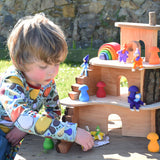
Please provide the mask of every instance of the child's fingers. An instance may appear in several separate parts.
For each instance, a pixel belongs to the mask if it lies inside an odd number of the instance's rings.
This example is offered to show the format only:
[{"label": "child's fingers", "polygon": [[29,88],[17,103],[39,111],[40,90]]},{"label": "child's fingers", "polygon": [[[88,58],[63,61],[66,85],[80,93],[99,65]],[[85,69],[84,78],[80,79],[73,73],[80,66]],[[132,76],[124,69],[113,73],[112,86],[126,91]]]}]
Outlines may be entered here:
[{"label": "child's fingers", "polygon": [[88,147],[89,149],[93,148],[94,144],[90,143],[89,142]]},{"label": "child's fingers", "polygon": [[83,151],[87,151],[93,148],[94,144],[95,143],[90,142],[88,143],[84,146],[82,147]]}]

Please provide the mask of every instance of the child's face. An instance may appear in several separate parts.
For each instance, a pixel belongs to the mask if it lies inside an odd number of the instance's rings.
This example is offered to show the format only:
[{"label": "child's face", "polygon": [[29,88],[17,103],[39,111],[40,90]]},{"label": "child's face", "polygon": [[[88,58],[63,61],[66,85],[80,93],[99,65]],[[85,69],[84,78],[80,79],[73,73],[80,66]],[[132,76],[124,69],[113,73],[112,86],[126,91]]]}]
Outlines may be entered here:
[{"label": "child's face", "polygon": [[36,86],[43,85],[47,85],[51,80],[52,79],[58,74],[59,68],[59,63],[57,64],[52,64],[50,65],[45,63],[41,61],[37,61],[32,64],[27,64],[26,69],[27,67],[28,71],[24,72],[24,75],[27,81],[28,82],[33,85]]}]

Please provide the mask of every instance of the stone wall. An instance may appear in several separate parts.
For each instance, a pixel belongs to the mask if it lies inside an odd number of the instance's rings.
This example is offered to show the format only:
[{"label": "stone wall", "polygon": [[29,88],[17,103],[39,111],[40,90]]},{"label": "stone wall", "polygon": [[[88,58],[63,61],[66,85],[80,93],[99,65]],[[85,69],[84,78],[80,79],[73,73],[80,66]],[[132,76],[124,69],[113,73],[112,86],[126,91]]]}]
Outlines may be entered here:
[{"label": "stone wall", "polygon": [[[160,0],[0,0],[0,42],[4,42],[7,38],[11,29],[12,29],[17,20],[22,17],[28,15],[34,15],[35,13],[44,12],[46,15],[48,17],[56,23],[60,25],[64,31],[67,38],[67,42],[70,48],[74,43],[74,48],[98,48],[104,43],[110,42],[112,41],[119,42],[119,28],[114,27],[114,22],[119,21],[123,21],[141,23],[149,23],[148,12],[151,11],[155,11],[157,18],[157,24],[160,24]],[[160,37],[159,40],[160,43]]]}]

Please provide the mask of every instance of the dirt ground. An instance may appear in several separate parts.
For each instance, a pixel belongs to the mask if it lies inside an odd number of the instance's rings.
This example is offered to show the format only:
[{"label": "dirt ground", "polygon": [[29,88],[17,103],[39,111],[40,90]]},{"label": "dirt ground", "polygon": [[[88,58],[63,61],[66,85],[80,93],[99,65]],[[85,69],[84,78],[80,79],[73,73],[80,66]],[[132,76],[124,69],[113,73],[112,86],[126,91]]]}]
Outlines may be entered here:
[{"label": "dirt ground", "polygon": [[93,149],[87,152],[83,152],[80,146],[74,143],[71,149],[67,154],[63,154],[57,153],[55,149],[51,150],[47,153],[44,153],[43,146],[43,144],[44,138],[32,135],[28,135],[23,142],[23,143],[15,159],[16,160],[105,160],[103,159],[112,160],[160,160],[160,153],[152,153],[148,151],[147,147],[149,142],[147,138],[129,137],[117,135],[110,135],[110,143],[106,145],[97,148],[93,148]]},{"label": "dirt ground", "polygon": [[81,146],[74,144],[73,145],[71,149],[67,154],[63,154],[57,153],[55,149],[51,150],[47,153],[44,152],[43,146],[44,138],[32,135],[28,135],[23,142],[23,143],[15,159],[16,160],[106,160],[104,159],[111,160],[160,160],[160,152],[156,153],[153,153],[149,152],[147,147],[149,142],[150,141],[146,138],[121,136],[122,123],[120,118],[118,115],[112,114],[109,118],[108,130],[109,132],[109,141],[110,143],[100,147],[94,148],[92,150],[85,152],[83,152]]}]

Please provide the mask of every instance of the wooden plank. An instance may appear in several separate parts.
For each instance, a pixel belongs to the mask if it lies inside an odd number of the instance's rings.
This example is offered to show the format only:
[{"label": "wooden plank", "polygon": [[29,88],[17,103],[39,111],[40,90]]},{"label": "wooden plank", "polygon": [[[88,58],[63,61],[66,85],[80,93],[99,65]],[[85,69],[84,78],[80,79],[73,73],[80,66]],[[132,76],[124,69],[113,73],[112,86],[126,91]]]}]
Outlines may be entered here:
[{"label": "wooden plank", "polygon": [[100,127],[101,131],[107,134],[108,132],[108,118],[110,114],[115,114],[119,115],[122,121],[122,135],[127,136],[131,136],[146,137],[149,132],[151,132],[151,121],[150,112],[152,111],[143,111],[137,112],[135,111],[133,112],[126,108],[118,107],[120,106],[108,105],[94,105],[90,106],[86,105],[85,107],[81,108],[79,108],[79,126],[83,128],[84,128],[87,124],[91,130],[95,130],[98,124]]},{"label": "wooden plank", "polygon": [[160,25],[153,25],[155,26],[143,23],[137,23],[123,22],[115,22],[115,26],[118,27],[134,28],[145,29],[150,30],[148,29],[153,30],[160,30]]},{"label": "wooden plank", "polygon": [[158,32],[157,30],[153,30],[140,28],[131,28],[121,27],[121,33],[120,31],[121,40],[120,38],[121,45],[134,41],[138,41],[140,40],[144,42],[145,46],[145,61],[148,62],[149,62],[150,52],[151,51],[149,51],[151,47],[156,46],[157,46],[157,42]]},{"label": "wooden plank", "polygon": [[[128,109],[130,108],[127,97],[119,96],[113,96],[109,95],[104,98],[97,98],[95,95],[93,96],[88,97],[90,98],[88,102],[82,102],[78,100],[72,100],[68,97],[69,98],[65,98],[61,100],[60,101],[60,102],[62,105],[78,107],[85,107],[87,105],[115,105],[119,106],[123,108],[128,108]],[[159,109],[160,107],[160,102],[155,102],[157,103],[150,104],[143,106],[140,107],[140,110],[152,110]]]},{"label": "wooden plank", "polygon": [[72,120],[73,123],[79,123],[79,108],[75,107],[74,107],[73,111]]},{"label": "wooden plank", "polygon": [[156,114],[156,110],[152,110],[151,113],[151,132],[156,132],[156,116],[155,118]]},{"label": "wooden plank", "polygon": [[[115,68],[131,69],[130,70],[132,69],[132,63],[128,63],[124,64],[126,63],[121,63],[117,60],[101,60],[97,57],[94,58],[93,57],[90,61],[90,64],[94,65],[98,67],[102,67]],[[160,68],[160,64],[155,65],[151,65],[147,62],[143,62],[143,65],[144,69],[155,69]],[[124,71],[125,73],[125,70]]]},{"label": "wooden plank", "polygon": [[145,73],[145,70],[141,70],[140,73],[140,87],[141,99],[143,102],[144,92],[144,88],[143,90],[144,85],[144,81],[145,81],[144,77]]},{"label": "wooden plank", "polygon": [[133,72],[129,69],[125,69],[125,72],[124,69],[118,68],[120,69],[114,68],[110,68],[102,67],[102,72],[101,70],[102,75],[101,79],[106,83],[106,87],[105,87],[107,95],[120,96],[120,78],[121,76],[125,76],[128,82],[128,86],[131,87],[129,86],[135,85],[140,88],[140,84],[141,74],[140,74],[141,72],[137,70],[134,72]]}]

